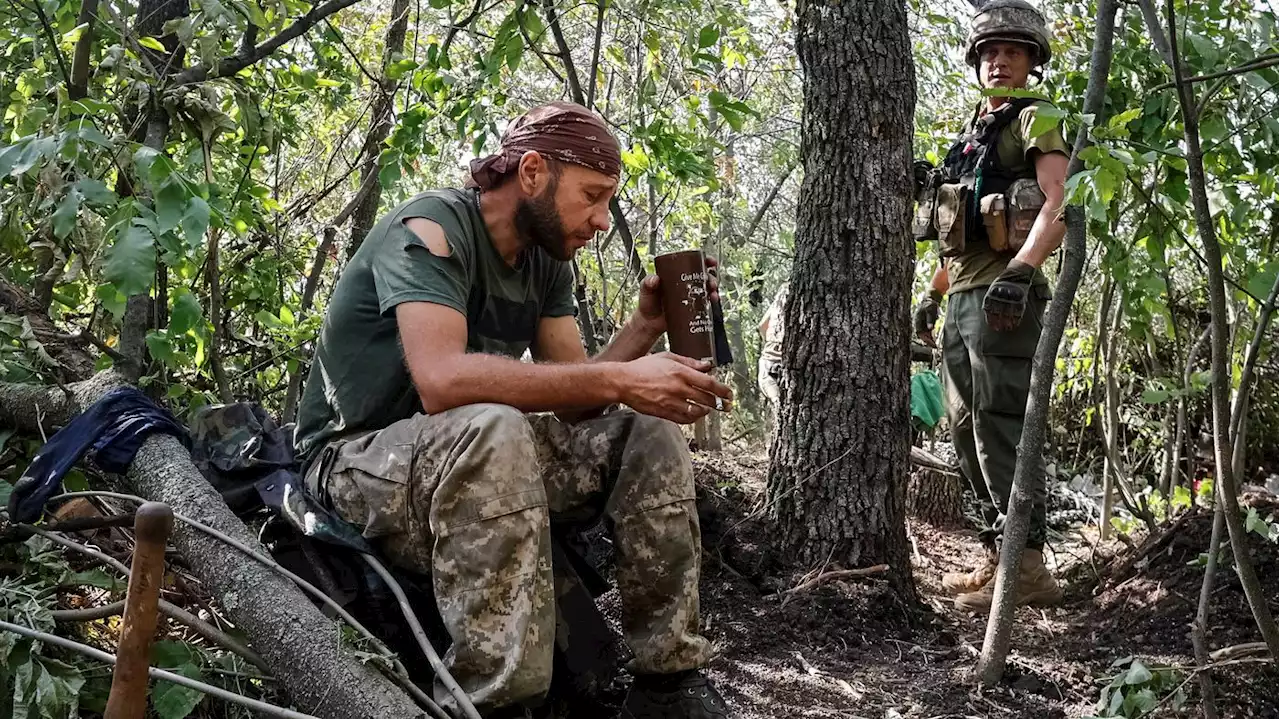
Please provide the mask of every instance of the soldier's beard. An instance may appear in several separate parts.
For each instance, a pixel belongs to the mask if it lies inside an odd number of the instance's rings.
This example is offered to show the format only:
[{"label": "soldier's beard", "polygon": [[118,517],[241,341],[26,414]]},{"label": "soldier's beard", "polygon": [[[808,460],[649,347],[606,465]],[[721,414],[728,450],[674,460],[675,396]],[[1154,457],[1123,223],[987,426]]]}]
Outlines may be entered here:
[{"label": "soldier's beard", "polygon": [[573,253],[569,247],[561,218],[555,206],[555,197],[558,186],[558,179],[552,181],[548,187],[538,196],[520,201],[516,209],[514,220],[517,233],[526,243],[539,246],[557,261],[570,261]]}]

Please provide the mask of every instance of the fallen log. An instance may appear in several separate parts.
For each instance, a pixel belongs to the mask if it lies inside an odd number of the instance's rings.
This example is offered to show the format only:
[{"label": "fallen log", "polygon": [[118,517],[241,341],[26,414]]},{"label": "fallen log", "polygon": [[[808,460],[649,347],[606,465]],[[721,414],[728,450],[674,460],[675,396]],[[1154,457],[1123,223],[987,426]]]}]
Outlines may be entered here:
[{"label": "fallen log", "polygon": [[[257,563],[246,561],[241,553],[204,534],[181,525],[175,528],[172,543],[265,661],[280,687],[301,711],[326,719],[341,719],[427,716],[401,688],[342,647],[340,627],[326,617],[292,584]],[[142,445],[125,479],[131,490],[142,497],[170,505],[174,511],[196,519],[266,554],[265,549],[197,470],[183,444],[169,435],[154,435]],[[126,383],[122,375],[107,371],[63,389],[36,385],[0,383],[0,426],[52,433],[109,391]]]}]

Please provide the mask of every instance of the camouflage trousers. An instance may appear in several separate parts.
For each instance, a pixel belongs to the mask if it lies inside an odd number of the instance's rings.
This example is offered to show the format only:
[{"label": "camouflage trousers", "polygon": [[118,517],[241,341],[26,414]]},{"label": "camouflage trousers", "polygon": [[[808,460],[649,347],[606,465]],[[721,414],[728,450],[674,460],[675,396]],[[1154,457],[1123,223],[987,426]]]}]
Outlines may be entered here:
[{"label": "camouflage trousers", "polygon": [[[1019,327],[1009,332],[996,332],[987,325],[982,306],[987,287],[950,294],[941,341],[943,353],[943,382],[946,392],[948,419],[961,470],[975,495],[985,525],[979,535],[985,544],[994,547],[1003,530],[1013,484],[1013,478],[1029,390],[1033,356],[1042,330],[1041,320],[1049,295],[1047,288],[1034,288]],[[1041,550],[1046,542],[1046,484],[1043,461],[1033,471],[1031,479],[1032,508],[1027,547]]]},{"label": "camouflage trousers", "polygon": [[[703,666],[709,659],[710,645],[699,633],[700,536],[691,466],[683,438],[675,424],[625,410],[569,425],[550,415],[527,415],[506,405],[480,404],[409,418],[379,431],[329,444],[308,474],[308,488],[356,527],[398,566],[431,575],[439,612],[454,642],[445,659],[451,673],[481,710],[541,697],[549,687],[556,630],[550,539],[551,521],[577,521],[604,514],[613,530],[624,635],[635,655],[630,668],[635,673],[667,673]],[[437,697],[448,701],[438,685]]]}]

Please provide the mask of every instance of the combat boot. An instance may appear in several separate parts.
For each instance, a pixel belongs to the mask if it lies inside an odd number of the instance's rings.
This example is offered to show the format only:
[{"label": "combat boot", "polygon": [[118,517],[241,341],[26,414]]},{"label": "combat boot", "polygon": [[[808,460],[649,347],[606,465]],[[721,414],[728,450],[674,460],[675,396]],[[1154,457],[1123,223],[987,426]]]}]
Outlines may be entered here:
[{"label": "combat boot", "polygon": [[956,595],[977,592],[994,579],[998,564],[998,554],[993,547],[985,547],[985,553],[983,564],[978,568],[968,572],[958,572],[943,574],[942,583],[943,590],[950,595]]},{"label": "combat boot", "polygon": [[639,675],[628,694],[620,719],[729,719],[728,708],[725,701],[708,678],[696,669],[668,675]]},{"label": "combat boot", "polygon": [[[1023,552],[1020,561],[1019,573],[1014,591],[1014,599],[1015,605],[1033,604],[1038,605],[1047,605],[1059,603],[1063,597],[1062,590],[1044,564],[1043,551],[1028,549]],[[994,574],[992,579],[980,589],[974,592],[962,594],[955,599],[956,608],[974,612],[982,612],[989,611],[993,598],[995,587]]]}]

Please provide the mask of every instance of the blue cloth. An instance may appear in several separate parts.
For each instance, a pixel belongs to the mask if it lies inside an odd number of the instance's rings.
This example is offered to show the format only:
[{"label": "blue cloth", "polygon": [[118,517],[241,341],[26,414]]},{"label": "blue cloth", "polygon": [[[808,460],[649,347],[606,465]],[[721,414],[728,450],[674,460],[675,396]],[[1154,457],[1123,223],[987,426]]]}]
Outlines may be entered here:
[{"label": "blue cloth", "polygon": [[9,517],[12,522],[29,523],[39,518],[47,501],[60,488],[62,478],[92,448],[97,465],[108,472],[122,473],[127,470],[138,450],[147,437],[156,432],[173,435],[189,446],[186,429],[166,410],[156,405],[140,391],[130,386],[112,390],[48,439],[14,487],[8,502]]}]

